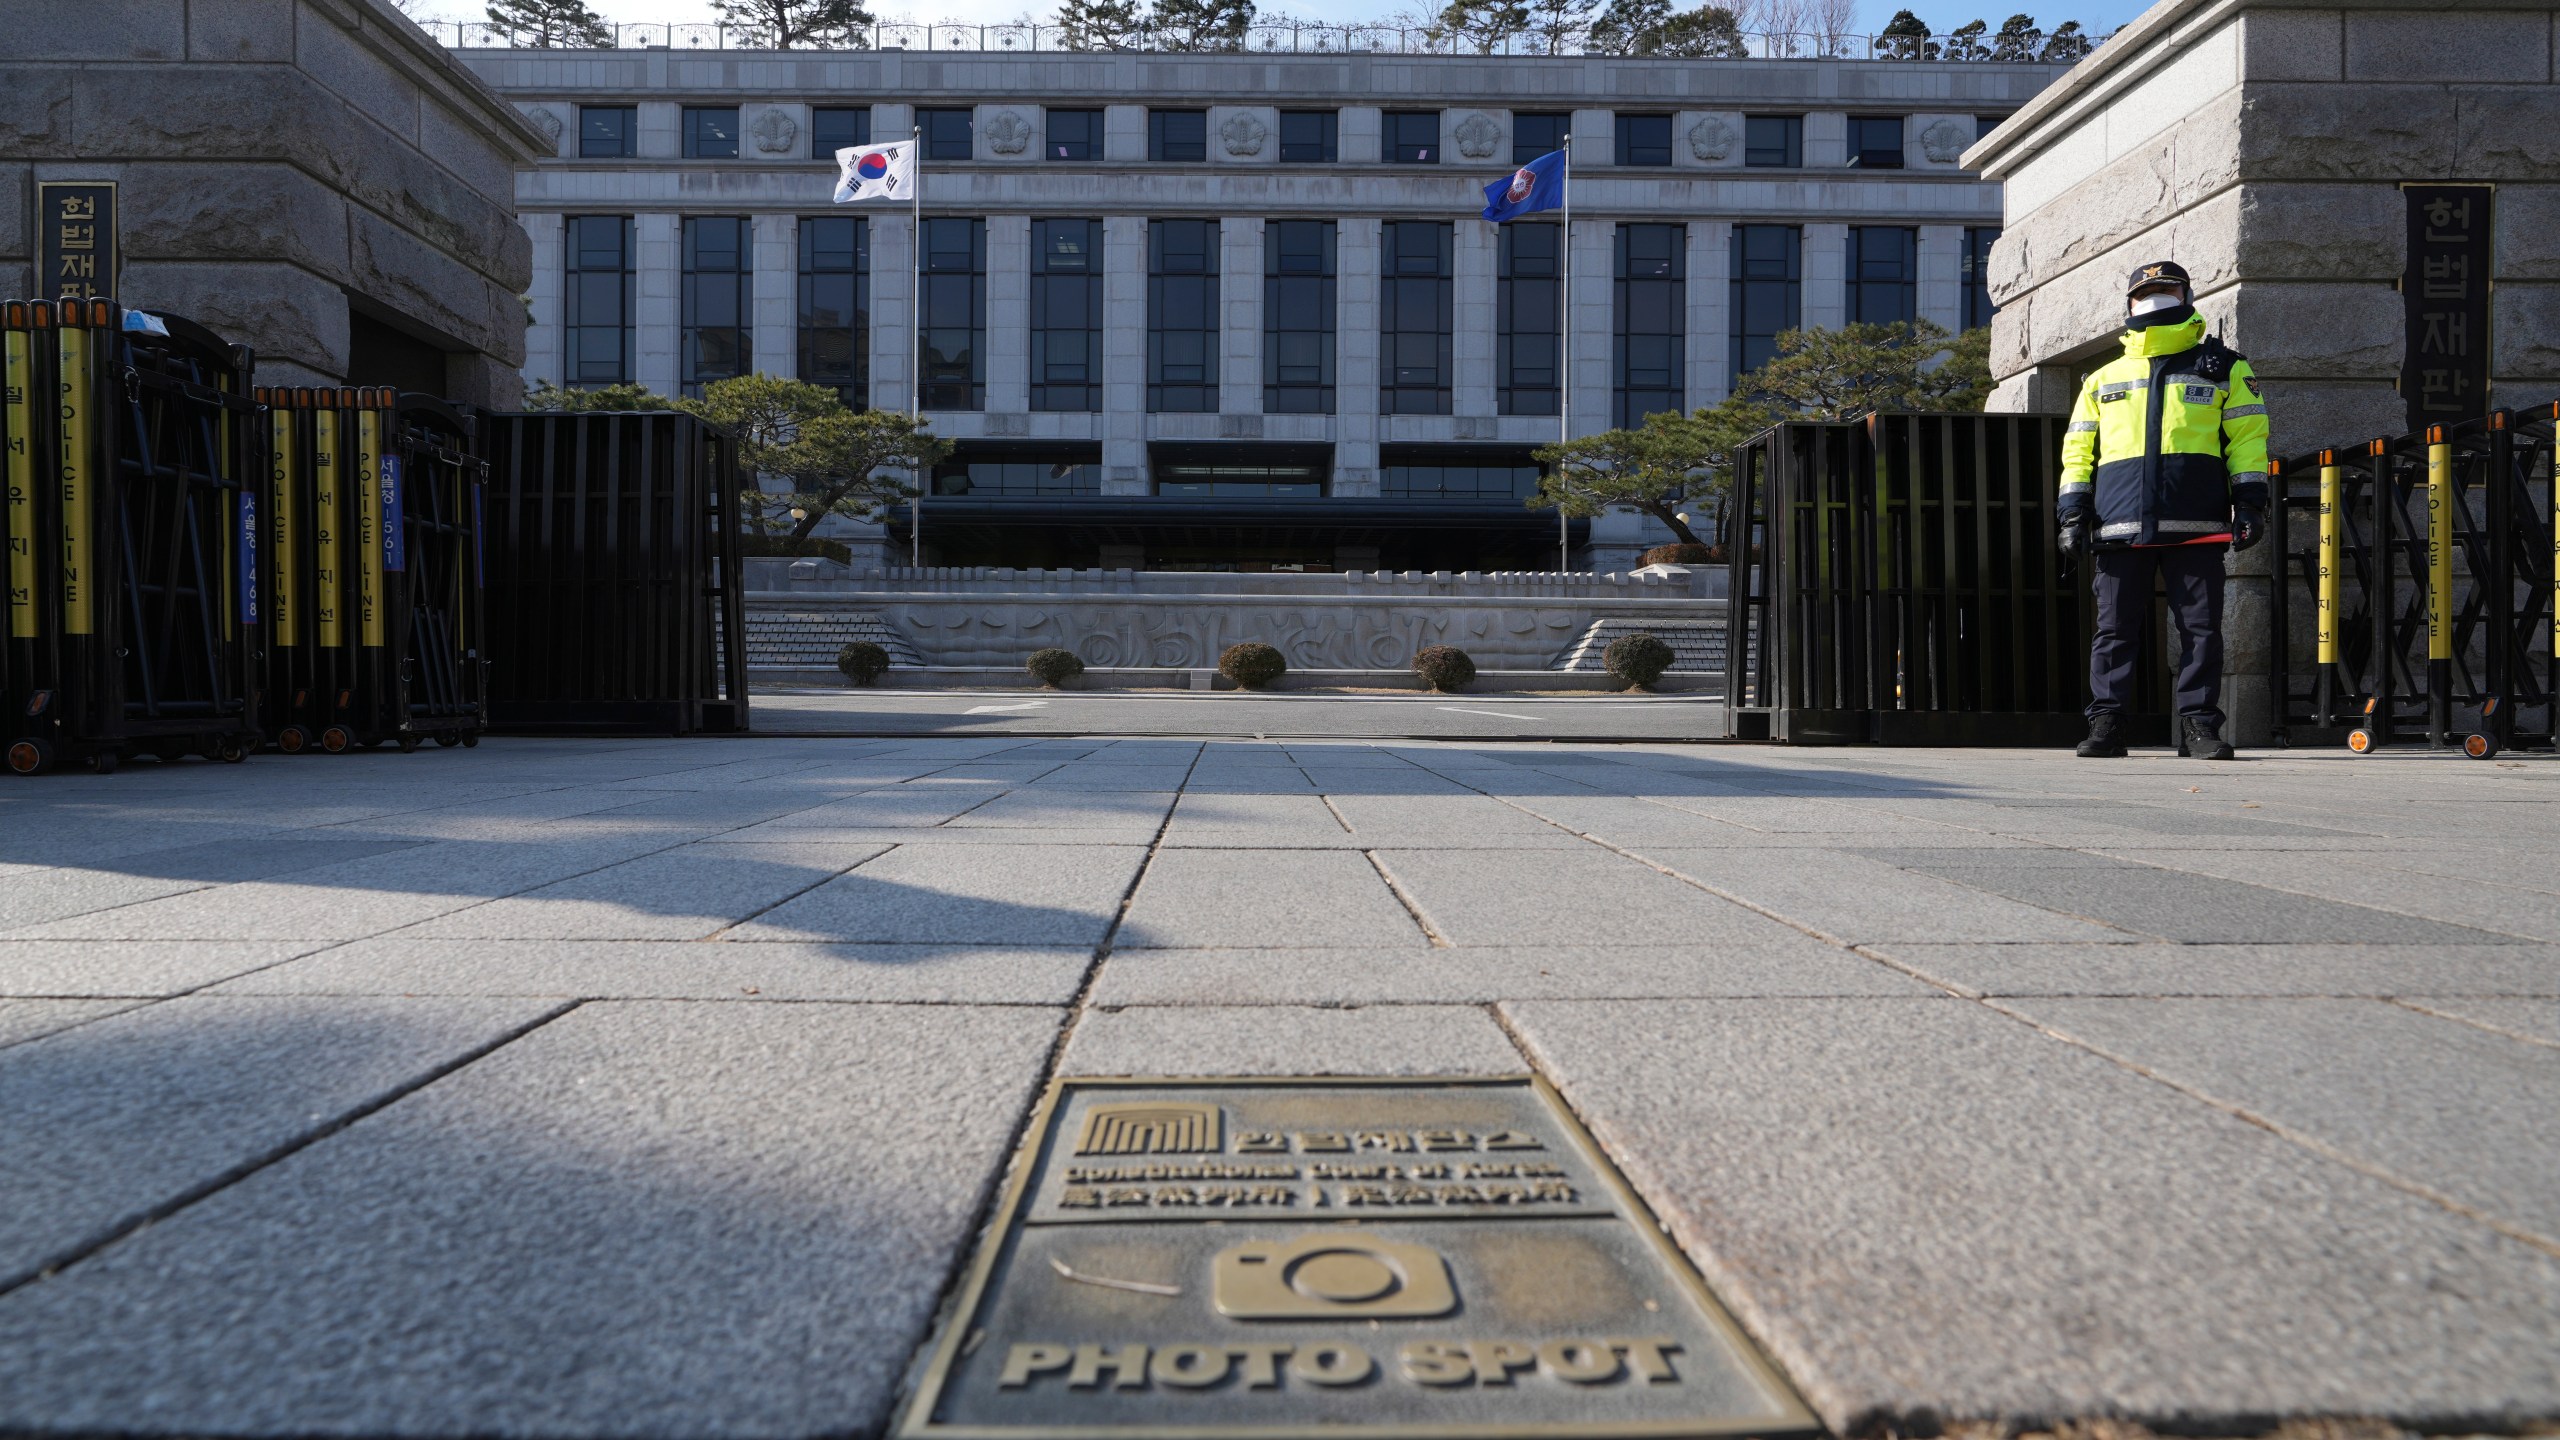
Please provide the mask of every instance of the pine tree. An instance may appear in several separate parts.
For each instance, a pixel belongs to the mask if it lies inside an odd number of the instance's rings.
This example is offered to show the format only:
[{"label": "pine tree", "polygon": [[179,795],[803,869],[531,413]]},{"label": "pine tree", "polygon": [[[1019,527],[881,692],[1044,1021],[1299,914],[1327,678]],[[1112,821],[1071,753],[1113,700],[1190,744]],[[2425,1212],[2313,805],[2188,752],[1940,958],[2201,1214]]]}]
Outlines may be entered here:
[{"label": "pine tree", "polygon": [[1202,52],[1234,52],[1240,50],[1256,14],[1253,0],[1157,0],[1148,25],[1155,48],[1167,51]]},{"label": "pine tree", "polygon": [[1084,51],[1133,50],[1139,47],[1144,27],[1137,0],[1063,0],[1054,18],[1064,49]]},{"label": "pine tree", "polygon": [[1640,42],[1636,53],[1685,58],[1747,58],[1747,46],[1733,11],[1710,4],[1671,16]]},{"label": "pine tree", "polygon": [[1994,38],[1991,58],[1996,61],[2019,63],[2037,60],[2046,38],[2032,17],[2024,14],[2013,14],[2004,23]]},{"label": "pine tree", "polygon": [[2046,63],[2072,64],[2087,56],[2094,47],[2090,38],[2082,32],[2079,21],[2066,21],[2057,27],[2047,38],[2039,59]]},{"label": "pine tree", "polygon": [[1914,60],[1934,60],[1940,58],[1940,47],[1931,40],[1928,26],[1908,9],[1898,11],[1878,36],[1877,53],[1879,58]]},{"label": "pine tree", "polygon": [[1977,62],[1991,59],[1991,51],[1984,39],[1988,27],[1984,21],[1976,19],[1954,30],[1947,38],[1944,58],[1951,61]]},{"label": "pine tree", "polygon": [[610,48],[614,43],[613,31],[585,0],[488,0],[486,11],[490,24],[505,33],[514,44],[542,48]]},{"label": "pine tree", "polygon": [[1531,11],[1525,0],[1450,0],[1430,26],[1431,38],[1481,54],[1494,54],[1529,27]]},{"label": "pine tree", "polygon": [[1565,54],[1570,43],[1583,35],[1600,0],[1528,0],[1527,31],[1536,38],[1538,52],[1550,55]]},{"label": "pine tree", "polygon": [[1635,53],[1639,38],[1658,29],[1671,13],[1669,0],[1611,0],[1593,23],[1586,45],[1595,53],[1624,55]]},{"label": "pine tree", "polygon": [[755,46],[779,50],[810,48],[868,48],[873,17],[855,0],[712,0],[717,19]]}]

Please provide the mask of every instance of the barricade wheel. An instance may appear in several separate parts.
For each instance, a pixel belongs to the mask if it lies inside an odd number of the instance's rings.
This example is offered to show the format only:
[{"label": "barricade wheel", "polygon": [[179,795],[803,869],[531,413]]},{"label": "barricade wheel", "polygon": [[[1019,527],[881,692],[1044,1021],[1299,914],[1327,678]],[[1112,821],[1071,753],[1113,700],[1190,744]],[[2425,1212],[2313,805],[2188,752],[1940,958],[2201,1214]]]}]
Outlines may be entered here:
[{"label": "barricade wheel", "polygon": [[344,753],[352,745],[352,735],[342,726],[330,726],[323,730],[320,737],[320,742],[324,751],[333,754]]},{"label": "barricade wheel", "polygon": [[440,747],[450,748],[458,746],[464,743],[463,737],[454,732],[440,732],[435,739]]},{"label": "barricade wheel", "polygon": [[2478,760],[2491,759],[2499,753],[2500,745],[2495,736],[2487,733],[2476,733],[2465,736],[2462,747],[2464,754],[2470,758]]},{"label": "barricade wheel", "polygon": [[244,741],[237,738],[223,740],[216,751],[215,758],[226,764],[242,764],[248,758],[250,746]]},{"label": "barricade wheel", "polygon": [[120,758],[115,751],[102,751],[93,756],[89,763],[94,773],[100,776],[113,775],[119,766]]},{"label": "barricade wheel", "polygon": [[476,732],[465,734],[461,742],[465,748],[476,748],[480,741],[480,735]]},{"label": "barricade wheel", "polygon": [[2371,753],[2375,744],[2375,738],[2372,732],[2365,729],[2359,728],[2350,731],[2346,739],[2347,748],[2355,755],[2364,755]]},{"label": "barricade wheel", "polygon": [[420,748],[421,741],[419,737],[413,734],[403,734],[396,740],[402,754],[413,754]]},{"label": "barricade wheel", "polygon": [[276,743],[283,753],[292,754],[300,753],[308,747],[312,738],[305,728],[298,725],[288,725],[278,734]]},{"label": "barricade wheel", "polygon": [[36,739],[23,739],[9,744],[5,756],[8,769],[14,773],[25,775],[33,775],[50,768],[54,758],[52,747],[44,741]]},{"label": "barricade wheel", "polygon": [[177,763],[187,757],[191,747],[184,742],[161,742],[153,747],[152,753],[158,762],[165,765]]}]

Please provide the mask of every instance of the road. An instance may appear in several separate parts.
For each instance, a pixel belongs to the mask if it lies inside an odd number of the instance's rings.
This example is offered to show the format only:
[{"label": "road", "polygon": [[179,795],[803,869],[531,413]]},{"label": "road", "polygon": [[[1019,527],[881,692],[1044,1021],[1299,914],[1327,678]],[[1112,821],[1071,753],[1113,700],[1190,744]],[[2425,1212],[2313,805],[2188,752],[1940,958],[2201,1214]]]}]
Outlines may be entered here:
[{"label": "road", "polygon": [[753,730],[759,735],[966,736],[1144,735],[1241,738],[1500,739],[1571,741],[1699,741],[1726,737],[1722,700],[1693,694],[1546,697],[1397,695],[1347,696],[1285,692],[1180,694],[927,690],[761,690],[752,697]]}]

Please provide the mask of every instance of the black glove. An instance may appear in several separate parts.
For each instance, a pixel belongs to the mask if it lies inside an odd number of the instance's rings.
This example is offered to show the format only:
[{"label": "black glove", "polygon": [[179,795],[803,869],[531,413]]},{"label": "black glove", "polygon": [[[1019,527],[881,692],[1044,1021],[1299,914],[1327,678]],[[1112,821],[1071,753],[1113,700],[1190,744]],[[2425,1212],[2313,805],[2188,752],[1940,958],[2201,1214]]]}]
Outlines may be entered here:
[{"label": "black glove", "polygon": [[2246,505],[2236,505],[2233,510],[2233,551],[2240,552],[2251,549],[2264,538],[2266,527],[2265,517],[2258,508]]},{"label": "black glove", "polygon": [[2090,520],[2086,511],[2074,510],[2061,514],[2059,523],[2058,544],[2065,557],[2074,557],[2084,553],[2090,548]]}]

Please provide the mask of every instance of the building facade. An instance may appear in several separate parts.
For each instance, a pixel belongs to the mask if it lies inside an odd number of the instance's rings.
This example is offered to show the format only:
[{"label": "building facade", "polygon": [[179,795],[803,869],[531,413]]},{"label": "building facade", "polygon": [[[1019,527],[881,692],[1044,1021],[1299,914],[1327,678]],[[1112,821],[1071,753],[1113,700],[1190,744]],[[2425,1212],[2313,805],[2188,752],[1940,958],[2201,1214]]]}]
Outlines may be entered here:
[{"label": "building facade", "polygon": [[[1527,511],[1537,445],[1719,400],[1789,326],[1922,318],[1956,329],[1988,319],[1983,267],[2001,212],[1996,189],[1960,167],[1959,155],[2053,78],[2057,66],[1893,61],[1256,55],[464,50],[456,53],[557,142],[517,186],[535,257],[526,376],[579,386],[631,381],[670,395],[746,370],[802,377],[887,410],[916,405],[957,449],[919,507],[927,562],[1120,568],[1538,569],[1560,564],[1556,518]],[[831,206],[835,148],[913,135],[922,137],[922,236],[905,206]],[[1497,227],[1480,219],[1482,188],[1571,136],[1571,237],[1553,213]],[[1619,565],[1662,534],[1615,514],[1575,530],[1573,564]],[[916,539],[903,513],[845,535],[860,553],[903,561]]]}]

